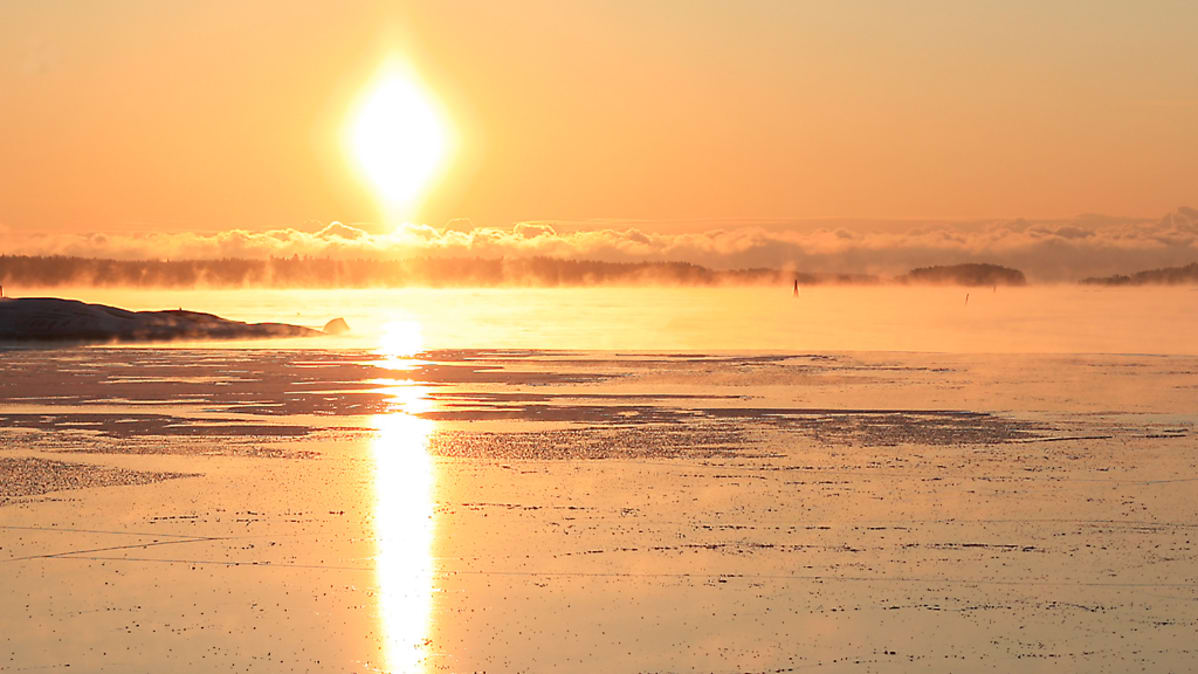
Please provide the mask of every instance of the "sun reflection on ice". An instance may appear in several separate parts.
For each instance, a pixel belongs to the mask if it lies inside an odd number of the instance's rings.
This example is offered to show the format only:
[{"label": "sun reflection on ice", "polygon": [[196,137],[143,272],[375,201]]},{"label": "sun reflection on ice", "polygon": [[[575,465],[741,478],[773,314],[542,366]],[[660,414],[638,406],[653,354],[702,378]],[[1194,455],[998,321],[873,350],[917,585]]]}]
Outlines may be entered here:
[{"label": "sun reflection on ice", "polygon": [[407,380],[383,389],[393,397],[393,412],[374,418],[379,433],[373,445],[375,505],[375,531],[377,539],[376,573],[379,586],[379,616],[384,642],[385,672],[422,672],[426,670],[431,626],[434,566],[432,548],[435,530],[434,513],[435,466],[427,446],[435,422],[415,416],[431,407],[424,387]]},{"label": "sun reflection on ice", "polygon": [[382,326],[382,331],[379,337],[379,345],[377,351],[383,358],[379,365],[391,369],[411,369],[416,363],[410,359],[423,349],[423,337],[421,327],[418,322],[410,320],[391,320]]}]

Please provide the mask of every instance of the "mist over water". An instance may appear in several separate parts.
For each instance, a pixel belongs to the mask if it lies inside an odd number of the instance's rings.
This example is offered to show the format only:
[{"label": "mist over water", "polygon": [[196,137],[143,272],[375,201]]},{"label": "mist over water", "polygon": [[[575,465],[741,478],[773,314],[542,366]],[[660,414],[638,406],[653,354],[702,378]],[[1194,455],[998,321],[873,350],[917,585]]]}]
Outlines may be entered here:
[{"label": "mist over water", "polygon": [[140,310],[185,308],[249,322],[276,321],[318,327],[333,317],[345,317],[353,332],[347,337],[288,342],[297,346],[374,348],[382,335],[399,327],[406,341],[422,348],[512,348],[683,351],[920,351],[970,353],[1107,353],[1198,354],[1198,287],[1108,288],[1065,285],[1015,288],[901,287],[810,287],[794,295],[791,287],[622,287],[531,289],[243,290],[165,290],[106,288],[20,289],[19,296],[58,296]]},{"label": "mist over water", "polygon": [[[772,268],[836,274],[847,273],[891,277],[917,267],[984,261],[1019,269],[1033,282],[1059,282],[1189,264],[1198,259],[1198,209],[1182,207],[1161,217],[1131,218],[1089,215],[1062,220],[874,221],[848,218],[823,221],[694,222],[689,232],[677,233],[678,223],[642,221],[572,222],[519,222],[509,227],[451,227],[405,224],[382,233],[337,222],[314,228],[250,231],[238,229],[214,232],[84,233],[5,232],[5,249],[9,255],[64,256],[16,263],[29,283],[63,283],[73,278],[83,284],[258,286],[293,287],[440,285],[550,284],[559,275],[599,276],[636,271],[604,269],[605,264],[656,264],[663,260],[683,261],[717,270]],[[686,282],[673,269],[644,270],[646,280],[656,277]]]}]

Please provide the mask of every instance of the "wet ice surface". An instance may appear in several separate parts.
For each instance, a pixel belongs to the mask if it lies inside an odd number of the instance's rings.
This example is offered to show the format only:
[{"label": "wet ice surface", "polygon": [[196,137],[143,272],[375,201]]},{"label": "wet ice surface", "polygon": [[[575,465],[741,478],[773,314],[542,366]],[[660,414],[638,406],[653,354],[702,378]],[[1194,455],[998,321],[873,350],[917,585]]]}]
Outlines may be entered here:
[{"label": "wet ice surface", "polygon": [[672,354],[463,350],[430,352],[408,360],[352,350],[91,349],[8,351],[0,355],[0,602],[0,670],[173,671],[785,671],[1181,670],[1198,657],[1191,639],[1198,622],[1195,407],[1196,357],[1075,355],[823,354]]}]

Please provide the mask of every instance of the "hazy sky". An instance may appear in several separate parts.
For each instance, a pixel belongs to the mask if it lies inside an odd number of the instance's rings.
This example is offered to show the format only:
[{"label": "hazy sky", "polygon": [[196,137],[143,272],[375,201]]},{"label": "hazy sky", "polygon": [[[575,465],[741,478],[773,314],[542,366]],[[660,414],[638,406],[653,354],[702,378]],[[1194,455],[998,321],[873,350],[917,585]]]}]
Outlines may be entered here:
[{"label": "hazy sky", "polygon": [[853,2],[660,0],[439,0],[435,2],[46,2],[0,3],[0,226],[19,232],[263,230],[331,222],[379,223],[375,196],[345,155],[341,137],[353,102],[390,53],[409,63],[445,110],[459,142],[457,153],[411,219],[440,226],[457,217],[500,228],[525,220],[640,219],[668,232],[707,229],[720,219],[1064,217],[1086,212],[1155,217],[1198,200],[1198,2],[1071,0]]}]

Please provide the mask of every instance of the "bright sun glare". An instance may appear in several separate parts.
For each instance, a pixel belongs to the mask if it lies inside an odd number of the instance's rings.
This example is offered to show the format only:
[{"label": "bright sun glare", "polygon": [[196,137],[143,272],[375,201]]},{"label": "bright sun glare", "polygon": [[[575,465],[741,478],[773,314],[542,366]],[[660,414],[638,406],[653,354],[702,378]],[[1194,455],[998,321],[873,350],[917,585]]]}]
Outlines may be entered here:
[{"label": "bright sun glare", "polygon": [[392,320],[384,325],[379,340],[378,352],[383,355],[387,363],[395,362],[400,364],[405,359],[413,356],[423,349],[423,339],[420,324],[414,321],[406,320]]},{"label": "bright sun glare", "polygon": [[351,123],[349,142],[353,154],[365,176],[373,185],[382,201],[389,210],[405,207],[414,202],[448,156],[450,141],[448,127],[432,98],[415,79],[396,67],[390,67],[377,79],[358,107]]}]

